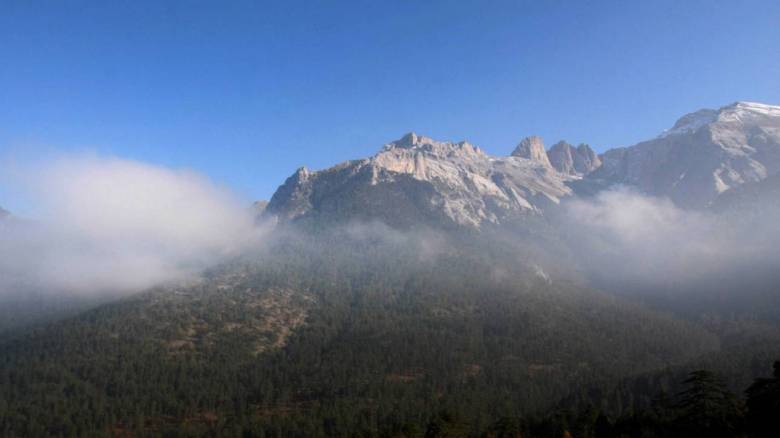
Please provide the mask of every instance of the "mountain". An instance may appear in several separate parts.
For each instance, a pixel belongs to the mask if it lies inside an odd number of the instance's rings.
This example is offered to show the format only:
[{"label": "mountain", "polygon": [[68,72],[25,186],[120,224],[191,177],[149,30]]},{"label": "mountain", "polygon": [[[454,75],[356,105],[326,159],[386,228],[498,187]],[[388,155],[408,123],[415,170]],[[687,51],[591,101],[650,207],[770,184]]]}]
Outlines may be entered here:
[{"label": "mountain", "polygon": [[[282,184],[268,203],[259,200],[251,208],[273,231],[261,245],[182,284],[161,286],[114,302],[96,304],[60,320],[0,334],[0,436],[164,435],[224,436],[441,436],[442,418],[463,428],[459,436],[493,436],[490,426],[520,419],[528,426],[537,413],[552,412],[532,436],[566,436],[562,411],[579,423],[658,407],[664,391],[678,392],[665,376],[683,374],[705,362],[741,385],[761,372],[760,366],[780,354],[780,321],[774,269],[746,271],[736,266],[693,296],[670,279],[667,293],[672,300],[598,289],[592,277],[583,272],[566,235],[583,242],[590,230],[558,220],[569,211],[557,206],[576,198],[584,185],[598,191],[620,183],[693,207],[706,206],[741,218],[778,216],[766,199],[778,199],[778,107],[740,102],[717,110],[704,110],[685,116],[660,137],[598,156],[589,146],[559,142],[547,151],[540,136],[523,139],[509,156],[491,156],[469,142],[444,142],[411,133],[382,147],[375,155],[316,171],[301,167]],[[647,269],[617,252],[605,275]],[[634,243],[650,231],[620,217]],[[608,240],[583,256],[595,259],[613,251]],[[745,307],[732,305],[735,295]]]},{"label": "mountain", "polygon": [[367,159],[349,161],[321,171],[310,171],[304,167],[299,169],[278,189],[267,206],[266,212],[285,220],[308,217],[329,218],[333,220],[378,219],[392,225],[406,226],[417,223],[449,224],[461,226],[478,227],[484,223],[498,223],[511,218],[538,214],[572,193],[566,184],[568,177],[557,172],[550,166],[543,148],[537,139],[525,139],[511,157],[493,157],[467,142],[440,142],[411,132],[399,140],[386,145],[375,155]]},{"label": "mountain", "polygon": [[6,219],[6,218],[10,217],[10,212],[9,212],[1,207],[0,208],[0,220]]},{"label": "mountain", "polygon": [[281,224],[274,241],[260,255],[249,255],[208,272],[192,283],[157,289],[107,305],[0,342],[0,429],[8,436],[89,435],[89,431],[110,431],[109,435],[166,435],[184,431],[191,435],[233,436],[235,431],[252,430],[251,436],[298,436],[393,435],[392,431],[412,423],[422,427],[444,409],[461,413],[477,435],[486,417],[527,414],[550,407],[583,385],[598,385],[689,360],[718,348],[716,337],[687,323],[580,285],[550,280],[518,268],[505,245],[454,237],[432,249],[427,232],[394,233],[388,228],[325,227],[310,233]]},{"label": "mountain", "polygon": [[519,143],[511,154],[511,156],[528,159],[547,167],[552,167],[546,152],[542,138],[538,136],[532,136],[524,139]]},{"label": "mountain", "polygon": [[739,214],[747,216],[762,216],[766,217],[780,211],[780,172],[757,182],[743,184],[723,193],[716,198],[712,205],[712,210],[720,212],[739,212]]},{"label": "mountain", "polygon": [[593,192],[618,184],[632,186],[649,195],[667,197],[680,206],[698,208],[709,206],[720,194],[746,183],[757,182],[780,171],[780,107],[748,102],[739,102],[716,110],[701,110],[682,117],[671,128],[655,138],[629,147],[612,149],[599,156],[586,143],[575,147],[562,140],[546,151],[541,137],[531,136],[520,142],[509,157],[491,156],[467,142],[442,142],[412,133],[386,145],[373,157],[345,162],[325,170],[311,171],[303,167],[285,181],[269,202],[266,213],[284,220],[315,218],[319,220],[377,219],[394,226],[409,226],[416,223],[445,224],[478,228],[485,224],[499,224],[530,216],[540,215],[577,191],[581,193]]},{"label": "mountain", "polygon": [[738,102],[716,110],[704,109],[687,115],[679,119],[672,128],[655,138],[629,147],[613,149],[602,154],[603,165],[596,171],[589,175],[589,179],[606,185],[623,184],[634,186],[651,195],[670,197],[679,206],[699,208],[708,206],[722,193],[746,183],[757,182],[780,171],[780,107],[750,102]]},{"label": "mountain", "polygon": [[561,173],[568,175],[583,176],[592,172],[601,166],[601,159],[589,145],[585,144],[581,144],[576,148],[564,141],[560,141],[554,145],[547,151],[547,155],[552,166]]}]

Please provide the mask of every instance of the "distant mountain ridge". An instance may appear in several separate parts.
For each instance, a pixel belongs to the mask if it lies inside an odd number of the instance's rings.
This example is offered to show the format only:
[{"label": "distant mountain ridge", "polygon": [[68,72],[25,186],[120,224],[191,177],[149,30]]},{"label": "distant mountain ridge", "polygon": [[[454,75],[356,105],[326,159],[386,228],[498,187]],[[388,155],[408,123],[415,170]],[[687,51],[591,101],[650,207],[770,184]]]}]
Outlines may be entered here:
[{"label": "distant mountain ridge", "polygon": [[496,224],[530,215],[539,215],[574,194],[579,181],[599,190],[616,185],[628,185],[650,195],[670,198],[680,206],[688,208],[707,207],[722,193],[746,183],[755,183],[780,172],[780,107],[748,102],[738,102],[716,110],[704,109],[681,117],[672,127],[655,138],[629,147],[612,149],[599,156],[587,143],[575,147],[562,140],[546,151],[542,138],[536,136],[528,137],[519,143],[509,157],[491,156],[468,142],[442,142],[412,132],[386,145],[373,157],[345,162],[319,172],[300,167],[274,194],[265,212],[282,220],[293,220],[305,217],[326,216],[337,220],[353,217],[382,220],[389,223],[440,222],[478,228],[485,223]]}]

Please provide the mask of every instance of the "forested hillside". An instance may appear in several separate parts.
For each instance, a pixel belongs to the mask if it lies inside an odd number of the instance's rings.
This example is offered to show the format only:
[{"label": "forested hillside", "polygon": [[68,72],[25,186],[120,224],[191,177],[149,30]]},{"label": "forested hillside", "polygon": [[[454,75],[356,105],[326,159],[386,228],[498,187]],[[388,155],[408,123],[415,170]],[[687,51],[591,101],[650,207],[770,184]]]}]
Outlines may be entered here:
[{"label": "forested hillside", "polygon": [[[633,378],[644,375],[672,384],[684,372],[656,374],[671,366],[683,371],[693,359],[720,351],[722,342],[713,331],[570,282],[553,281],[517,260],[506,258],[512,246],[495,242],[493,251],[477,251],[469,238],[446,239],[426,229],[392,234],[390,229],[375,224],[286,234],[264,249],[209,272],[201,281],[153,290],[5,340],[0,348],[0,428],[8,435],[156,434],[161,432],[236,434],[249,431],[261,435],[415,435],[452,416],[464,433],[476,435],[489,430],[500,418],[542,419],[555,410],[592,408],[616,417],[650,407],[660,385],[636,385]],[[761,372],[768,362],[765,357],[754,370]]]}]

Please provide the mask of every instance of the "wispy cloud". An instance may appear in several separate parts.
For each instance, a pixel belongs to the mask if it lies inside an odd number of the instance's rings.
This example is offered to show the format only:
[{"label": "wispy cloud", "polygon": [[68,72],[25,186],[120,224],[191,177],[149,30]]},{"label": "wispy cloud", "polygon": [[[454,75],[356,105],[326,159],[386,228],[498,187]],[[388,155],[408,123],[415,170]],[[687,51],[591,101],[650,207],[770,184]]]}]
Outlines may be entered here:
[{"label": "wispy cloud", "polygon": [[115,293],[142,289],[162,282],[181,279],[259,242],[264,230],[256,226],[248,205],[202,176],[190,171],[172,169],[124,159],[80,155],[64,157],[16,171],[16,175],[27,175],[14,180],[19,190],[28,192],[40,217],[28,222],[13,222],[0,229],[0,295],[27,290],[69,291],[75,293]]},{"label": "wispy cloud", "polygon": [[665,285],[692,285],[720,272],[738,270],[746,266],[768,266],[780,262],[780,254],[777,250],[780,239],[777,224],[780,212],[770,208],[761,215],[750,215],[748,211],[717,214],[710,211],[695,211],[678,208],[669,200],[646,196],[624,188],[602,192],[592,199],[578,199],[567,203],[564,224],[567,241],[576,252],[578,260],[589,270],[602,278],[627,281],[642,286]]}]

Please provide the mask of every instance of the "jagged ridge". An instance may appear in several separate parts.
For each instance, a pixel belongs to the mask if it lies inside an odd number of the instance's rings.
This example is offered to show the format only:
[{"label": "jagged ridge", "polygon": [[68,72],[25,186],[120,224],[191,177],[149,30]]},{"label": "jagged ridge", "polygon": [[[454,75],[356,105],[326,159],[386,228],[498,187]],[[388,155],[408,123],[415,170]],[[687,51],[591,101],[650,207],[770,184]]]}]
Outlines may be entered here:
[{"label": "jagged ridge", "polygon": [[527,214],[538,214],[572,192],[565,184],[569,177],[554,170],[545,155],[528,158],[514,154],[508,157],[494,157],[465,141],[455,143],[438,141],[411,133],[398,140],[387,144],[371,158],[346,162],[325,170],[314,172],[302,167],[282,185],[270,201],[267,211],[285,220],[326,212],[333,214],[337,205],[344,206],[376,207],[375,211],[365,208],[359,213],[393,222],[394,212],[386,210],[383,206],[392,205],[432,219],[444,219],[459,225],[478,227],[484,222],[497,223],[510,217]]},{"label": "jagged ridge", "polygon": [[631,185],[648,194],[668,197],[683,207],[707,207],[722,193],[746,183],[756,182],[780,172],[780,107],[746,102],[739,102],[714,110],[700,110],[682,117],[671,128],[655,138],[630,147],[613,149],[599,156],[586,143],[575,147],[562,140],[546,151],[541,137],[531,136],[520,142],[509,157],[492,156],[468,142],[443,142],[412,133],[386,145],[375,155],[369,158],[345,162],[331,168],[313,172],[302,166],[279,188],[268,205],[266,212],[283,220],[291,220],[314,215],[325,215],[340,219],[358,218],[383,220],[389,223],[444,222],[479,228],[484,223],[499,223],[526,215],[538,215],[574,193],[570,187],[598,190],[616,184]]}]

